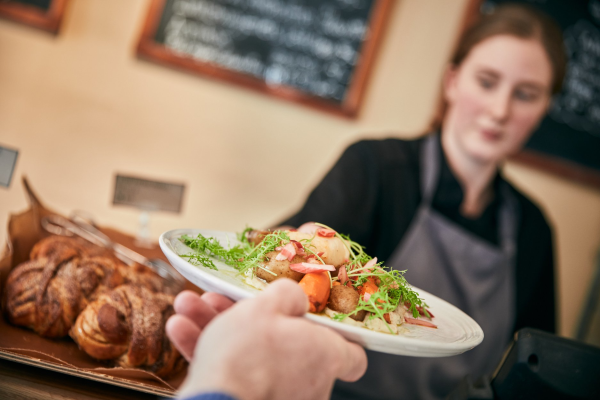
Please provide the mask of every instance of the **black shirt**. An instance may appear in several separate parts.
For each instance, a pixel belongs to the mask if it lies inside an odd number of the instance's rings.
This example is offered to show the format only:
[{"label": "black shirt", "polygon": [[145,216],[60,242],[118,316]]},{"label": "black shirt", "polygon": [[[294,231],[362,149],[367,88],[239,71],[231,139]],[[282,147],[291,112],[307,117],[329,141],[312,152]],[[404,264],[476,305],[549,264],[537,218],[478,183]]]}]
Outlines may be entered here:
[{"label": "black shirt", "polygon": [[[498,215],[500,203],[498,196],[494,196],[493,199],[478,218],[470,218],[463,216],[460,212],[460,207],[463,201],[464,194],[461,186],[450,169],[444,152],[442,150],[441,155],[441,167],[439,183],[432,202],[432,207],[451,220],[492,244],[499,245],[499,232]],[[493,192],[498,194],[501,179],[498,173],[493,181]]]},{"label": "black shirt", "polygon": [[[302,209],[281,224],[297,226],[310,221],[321,222],[349,236],[353,240],[363,245],[367,253],[385,262],[391,255],[407,231],[421,201],[420,178],[420,159],[422,139],[407,141],[395,139],[359,141],[346,149],[342,156],[317,187],[311,193]],[[551,230],[540,210],[526,197],[511,186],[520,208],[517,238],[516,271],[516,319],[514,332],[526,326],[555,332],[555,308],[553,250]],[[445,159],[442,159],[439,184],[432,202],[433,207],[458,224],[493,244],[498,244],[498,199],[493,200],[479,218],[473,219],[462,216],[459,211],[463,196],[462,188],[452,173]],[[499,174],[493,183],[496,188],[503,178]]]}]

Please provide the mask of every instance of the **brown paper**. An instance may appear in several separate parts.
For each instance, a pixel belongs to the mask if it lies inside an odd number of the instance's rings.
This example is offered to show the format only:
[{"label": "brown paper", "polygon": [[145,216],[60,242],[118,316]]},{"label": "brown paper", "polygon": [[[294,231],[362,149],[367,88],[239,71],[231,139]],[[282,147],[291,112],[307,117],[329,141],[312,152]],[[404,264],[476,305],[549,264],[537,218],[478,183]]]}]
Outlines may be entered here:
[{"label": "brown paper", "polygon": [[[81,350],[70,338],[58,339],[50,339],[44,338],[29,330],[9,324],[3,314],[0,320],[0,357],[65,373],[165,396],[172,396],[185,378],[188,368],[164,380],[152,373],[138,369],[111,368],[110,365],[93,359]],[[7,245],[0,260],[0,297],[1,299],[7,276],[12,268],[29,259],[29,254],[34,244],[50,234],[41,227],[41,219],[46,216],[58,214],[43,206],[24,177],[23,181],[30,205],[29,209],[19,214],[11,214],[9,219]],[[112,240],[136,251],[149,258],[160,258],[167,261],[158,244],[149,249],[136,247],[134,237],[109,228],[99,228]],[[199,291],[199,289],[187,281],[185,289]]]}]

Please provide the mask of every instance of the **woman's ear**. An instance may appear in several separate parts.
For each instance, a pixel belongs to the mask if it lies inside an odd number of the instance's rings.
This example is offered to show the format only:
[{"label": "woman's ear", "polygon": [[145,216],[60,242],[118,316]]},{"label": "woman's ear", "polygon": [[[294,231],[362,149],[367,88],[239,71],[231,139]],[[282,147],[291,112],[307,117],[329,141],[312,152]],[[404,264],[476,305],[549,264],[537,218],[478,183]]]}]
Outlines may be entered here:
[{"label": "woman's ear", "polygon": [[458,71],[458,67],[452,64],[448,64],[445,71],[443,79],[443,89],[444,99],[449,103],[453,102],[456,96],[456,87]]}]

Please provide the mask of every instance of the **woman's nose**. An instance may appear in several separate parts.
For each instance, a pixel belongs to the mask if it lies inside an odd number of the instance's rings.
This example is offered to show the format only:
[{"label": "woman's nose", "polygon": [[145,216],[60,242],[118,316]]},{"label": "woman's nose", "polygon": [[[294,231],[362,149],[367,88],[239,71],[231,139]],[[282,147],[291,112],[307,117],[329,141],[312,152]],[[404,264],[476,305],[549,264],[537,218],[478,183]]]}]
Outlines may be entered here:
[{"label": "woman's nose", "polygon": [[507,120],[510,114],[511,94],[510,92],[502,90],[498,90],[490,100],[489,107],[489,112],[491,117],[498,122],[503,122]]}]

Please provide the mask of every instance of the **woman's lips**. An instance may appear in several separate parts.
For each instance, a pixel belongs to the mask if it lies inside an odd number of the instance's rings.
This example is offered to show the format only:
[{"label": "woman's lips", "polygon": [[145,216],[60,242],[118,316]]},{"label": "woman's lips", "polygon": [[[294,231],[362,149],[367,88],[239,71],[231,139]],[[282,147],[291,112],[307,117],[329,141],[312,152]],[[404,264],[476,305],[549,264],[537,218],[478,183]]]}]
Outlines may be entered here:
[{"label": "woman's lips", "polygon": [[484,128],[480,130],[480,131],[482,135],[486,140],[493,141],[497,141],[501,139],[502,135],[501,131],[500,130]]}]

